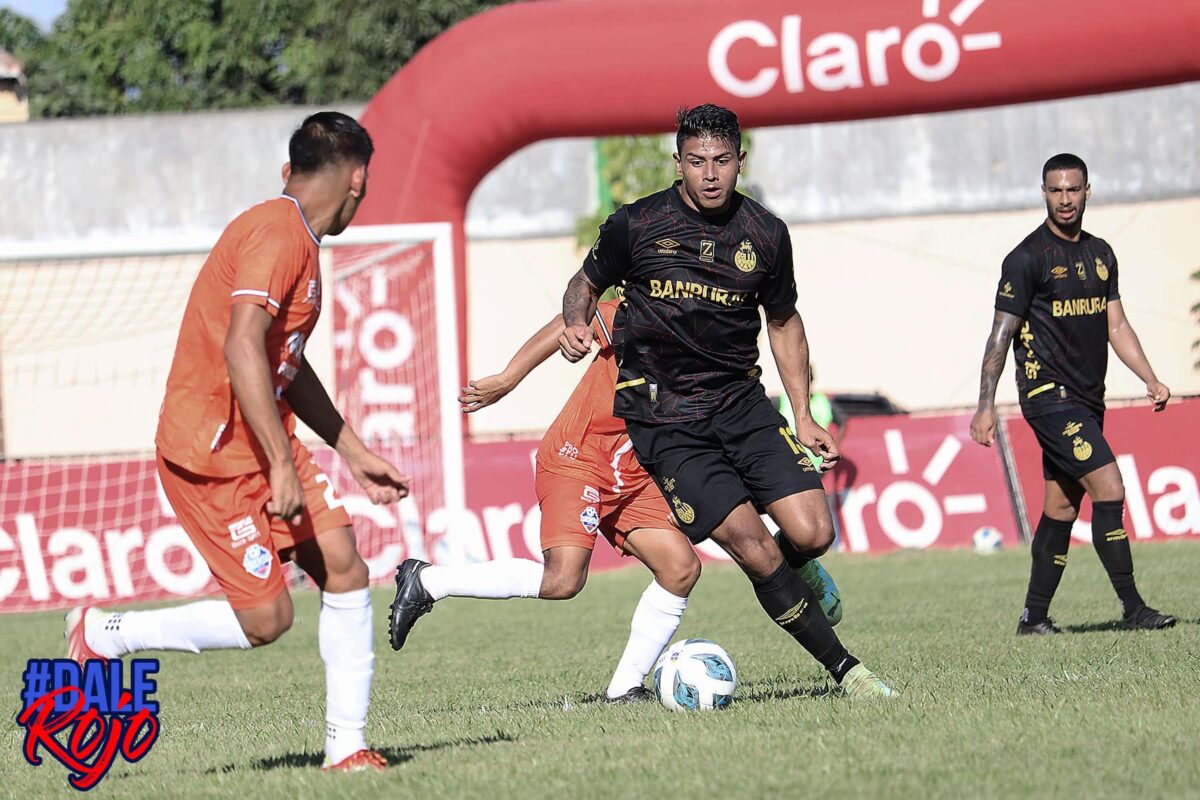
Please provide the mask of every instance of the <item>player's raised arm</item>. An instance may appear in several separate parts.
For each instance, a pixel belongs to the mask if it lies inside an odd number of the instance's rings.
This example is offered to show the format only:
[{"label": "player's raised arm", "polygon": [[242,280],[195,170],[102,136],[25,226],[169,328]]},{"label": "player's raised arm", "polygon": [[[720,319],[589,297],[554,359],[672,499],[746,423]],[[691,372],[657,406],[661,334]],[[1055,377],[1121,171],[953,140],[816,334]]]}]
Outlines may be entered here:
[{"label": "player's raised arm", "polygon": [[370,500],[375,504],[393,503],[407,496],[410,479],[400,473],[396,467],[384,459],[370,452],[337,410],[307,359],[303,358],[296,376],[284,395],[288,403],[297,416],[315,432],[345,460],[356,480],[365,489]]},{"label": "player's raised arm", "polygon": [[501,373],[469,381],[467,386],[460,388],[459,400],[463,413],[472,413],[497,402],[515,388],[531,371],[550,357],[559,347],[559,343],[565,327],[561,316],[556,316],[521,346]]},{"label": "player's raised arm", "polygon": [[795,416],[796,439],[814,454],[821,457],[822,470],[827,471],[835,466],[840,456],[837,444],[833,436],[812,418],[810,411],[809,350],[804,324],[800,314],[793,307],[766,312],[768,341],[782,382]]},{"label": "player's raised arm", "polygon": [[223,348],[231,385],[243,417],[249,425],[270,463],[269,481],[272,495],[266,507],[269,513],[299,524],[304,506],[304,494],[292,457],[290,443],[274,400],[273,381],[266,350],[266,335],[273,318],[262,306],[247,304],[233,304],[231,320]]},{"label": "player's raised arm", "polygon": [[1006,361],[1007,353],[1021,320],[1019,316],[997,309],[994,314],[993,326],[988,338],[981,370],[981,380],[977,411],[972,420],[970,428],[972,437],[977,443],[987,446],[991,446],[995,438],[996,415],[994,404],[998,381]]},{"label": "player's raised arm", "polygon": [[1121,361],[1145,383],[1147,396],[1153,403],[1155,412],[1164,410],[1170,397],[1170,390],[1158,380],[1143,350],[1138,337],[1125,315],[1121,301],[1115,298],[1107,303],[1107,318],[1109,333],[1109,342]]}]

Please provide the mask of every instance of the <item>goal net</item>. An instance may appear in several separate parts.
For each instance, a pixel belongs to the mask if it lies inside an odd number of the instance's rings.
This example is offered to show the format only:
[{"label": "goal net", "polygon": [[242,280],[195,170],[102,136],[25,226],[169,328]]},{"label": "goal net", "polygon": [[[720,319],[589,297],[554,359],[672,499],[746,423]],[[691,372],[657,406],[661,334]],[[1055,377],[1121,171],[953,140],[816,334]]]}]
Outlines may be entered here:
[{"label": "goal net", "polygon": [[[196,274],[217,234],[181,238],[41,244],[7,249],[0,262],[0,613],[53,608],[84,602],[107,604],[201,594],[218,590],[158,487],[152,441],[182,312]],[[374,578],[384,578],[402,558],[436,556],[454,545],[446,523],[464,509],[462,428],[457,406],[459,350],[449,224],[353,227],[321,248],[325,307],[305,353],[350,424],[370,446],[412,478],[412,496],[394,507],[372,506],[337,456],[302,425],[299,430],[354,519],[359,545]]]}]

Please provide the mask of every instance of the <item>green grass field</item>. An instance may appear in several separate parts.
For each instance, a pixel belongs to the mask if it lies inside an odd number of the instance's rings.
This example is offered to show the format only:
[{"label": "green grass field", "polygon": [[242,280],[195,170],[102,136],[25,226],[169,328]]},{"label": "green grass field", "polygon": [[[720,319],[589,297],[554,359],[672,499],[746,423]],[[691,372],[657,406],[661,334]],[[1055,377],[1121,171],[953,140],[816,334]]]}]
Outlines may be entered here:
[{"label": "green grass field", "polygon": [[[323,742],[323,671],[316,650],[317,596],[298,593],[296,625],[280,642],[254,653],[164,654],[159,686],[163,734],[149,756],[133,766],[119,761],[93,795],[126,797],[537,798],[616,797],[1155,797],[1200,795],[1200,674],[1200,543],[1176,542],[1134,546],[1140,587],[1152,604],[1181,616],[1181,625],[1166,632],[1128,632],[1115,628],[1118,606],[1091,548],[1076,547],[1052,613],[1070,635],[1034,640],[1013,637],[1027,573],[1027,554],[1015,550],[984,558],[965,551],[826,558],[842,589],[846,617],[839,630],[848,648],[903,692],[896,701],[853,703],[830,692],[823,671],[761,612],[744,577],[731,565],[707,566],[679,634],[715,639],[735,656],[741,682],[735,704],[725,712],[676,715],[657,706],[607,707],[586,700],[605,685],[626,636],[629,615],[648,577],[639,567],[593,576],[583,595],[571,602],[447,600],[419,623],[402,654],[386,645],[387,590],[376,593],[377,663],[368,739],[395,764],[386,774],[322,775],[318,770]],[[0,667],[15,714],[24,659],[61,654],[61,614],[6,617]],[[64,769],[51,759],[35,770],[19,755],[23,732],[10,722],[5,732],[0,777],[5,797],[69,796]]]}]

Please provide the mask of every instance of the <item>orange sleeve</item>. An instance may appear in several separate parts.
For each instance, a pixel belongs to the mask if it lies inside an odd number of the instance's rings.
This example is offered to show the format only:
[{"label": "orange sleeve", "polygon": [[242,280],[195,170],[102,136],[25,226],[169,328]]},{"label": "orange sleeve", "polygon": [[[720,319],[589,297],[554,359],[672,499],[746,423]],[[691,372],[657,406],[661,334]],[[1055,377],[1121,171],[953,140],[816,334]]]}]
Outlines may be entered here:
[{"label": "orange sleeve", "polygon": [[231,302],[262,305],[273,317],[277,315],[284,298],[290,296],[304,268],[306,243],[284,224],[269,223],[253,229],[232,255],[234,274]]},{"label": "orange sleeve", "polygon": [[613,343],[612,332],[613,322],[619,302],[615,299],[598,303],[593,317],[592,326],[593,333],[597,341],[601,343],[602,348],[612,347]]}]

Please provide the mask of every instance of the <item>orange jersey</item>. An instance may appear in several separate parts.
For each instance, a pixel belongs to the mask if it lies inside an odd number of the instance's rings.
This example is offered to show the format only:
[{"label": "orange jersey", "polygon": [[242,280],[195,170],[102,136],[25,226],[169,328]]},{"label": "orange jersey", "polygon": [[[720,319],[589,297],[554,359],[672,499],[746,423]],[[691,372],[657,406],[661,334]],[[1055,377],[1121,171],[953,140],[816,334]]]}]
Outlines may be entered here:
[{"label": "orange jersey", "polygon": [[268,329],[265,344],[279,412],[286,431],[291,435],[296,427],[293,414],[283,395],[301,365],[304,347],[318,319],[321,301],[318,242],[294,197],[285,196],[256,205],[230,222],[199,272],[186,307],[163,401],[155,446],[167,460],[197,475],[224,477],[265,470],[269,464],[249,425],[242,417],[231,386],[223,349],[235,303],[249,303],[261,306],[274,318]]},{"label": "orange jersey", "polygon": [[593,332],[600,349],[566,404],[541,441],[537,455],[537,467],[551,473],[576,478],[618,492],[644,483],[648,476],[635,458],[623,421],[612,414],[618,370],[611,334],[613,319],[620,301],[598,303],[592,326]]}]

